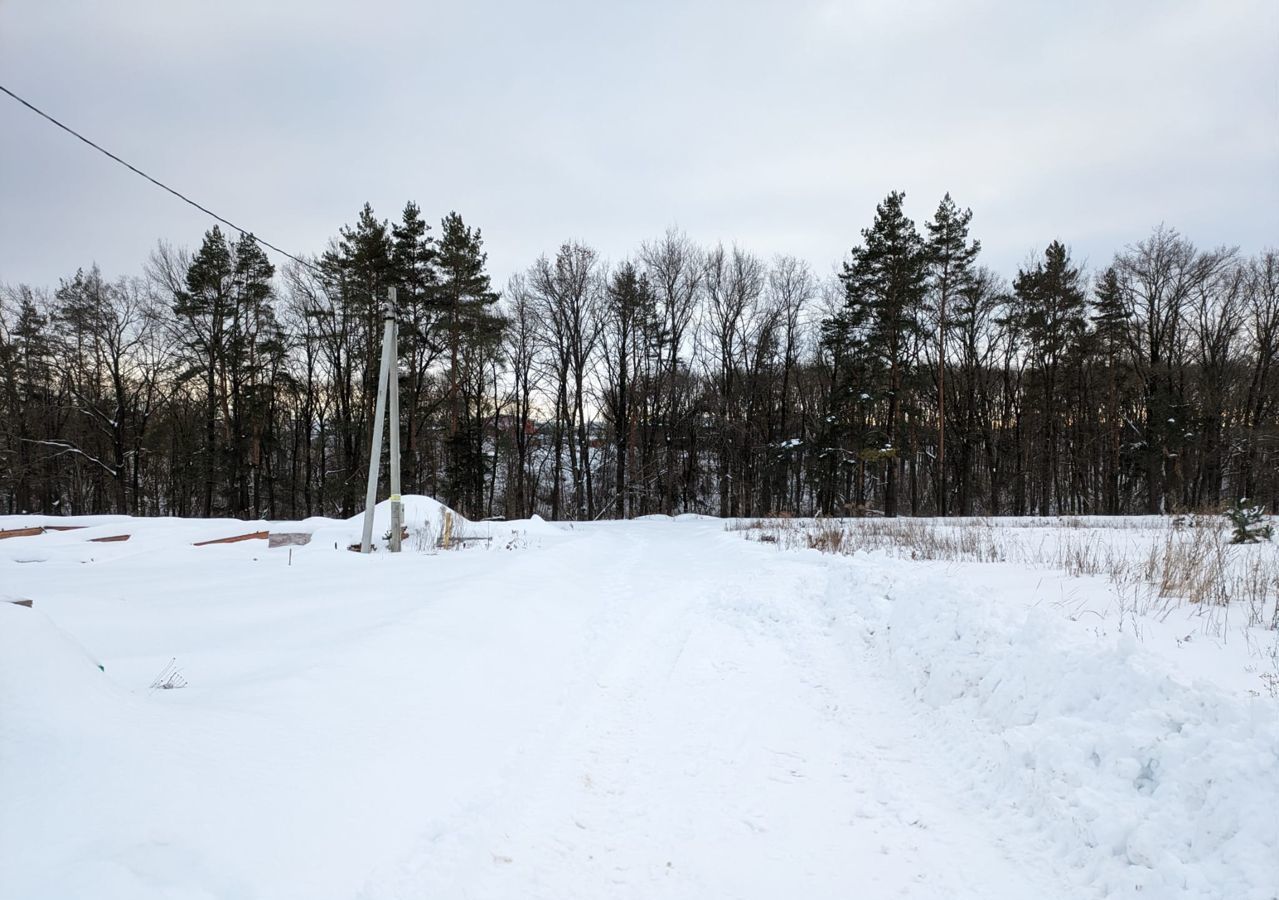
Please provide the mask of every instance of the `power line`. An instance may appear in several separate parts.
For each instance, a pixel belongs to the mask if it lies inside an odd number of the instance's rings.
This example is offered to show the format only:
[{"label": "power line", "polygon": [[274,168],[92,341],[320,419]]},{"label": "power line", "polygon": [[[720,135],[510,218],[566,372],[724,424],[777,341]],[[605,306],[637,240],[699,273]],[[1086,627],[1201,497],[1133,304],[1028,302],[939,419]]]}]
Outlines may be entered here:
[{"label": "power line", "polygon": [[286,257],[318,273],[323,274],[321,270],[311,263],[269,242],[252,232],[237,225],[129,163],[55,118],[1,84],[0,91],[7,95],[54,125],[138,175],[186,203],[243,235],[249,235],[257,242]]}]

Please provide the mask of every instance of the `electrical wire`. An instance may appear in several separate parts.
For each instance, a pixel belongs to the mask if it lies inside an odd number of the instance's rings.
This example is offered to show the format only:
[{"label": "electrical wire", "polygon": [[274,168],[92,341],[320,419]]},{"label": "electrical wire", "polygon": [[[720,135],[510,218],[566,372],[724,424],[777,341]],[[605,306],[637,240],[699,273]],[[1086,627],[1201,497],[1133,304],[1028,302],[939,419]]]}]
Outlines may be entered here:
[{"label": "electrical wire", "polygon": [[250,230],[244,229],[141,170],[83,135],[4,86],[0,83],[0,91],[64,131],[165,191],[237,232],[250,237],[256,242],[319,274],[323,274],[322,270],[313,264],[263,239]]}]

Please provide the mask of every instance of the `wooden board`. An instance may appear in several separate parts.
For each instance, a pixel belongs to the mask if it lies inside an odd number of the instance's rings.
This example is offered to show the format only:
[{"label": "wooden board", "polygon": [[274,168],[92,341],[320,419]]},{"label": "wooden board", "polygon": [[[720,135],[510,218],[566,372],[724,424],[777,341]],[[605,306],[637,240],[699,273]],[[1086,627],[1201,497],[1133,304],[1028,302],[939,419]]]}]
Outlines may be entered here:
[{"label": "wooden board", "polygon": [[0,540],[10,538],[29,536],[36,536],[48,532],[59,532],[82,529],[87,526],[32,526],[24,528],[4,530],[0,530]]},{"label": "wooden board", "polygon": [[122,534],[120,535],[116,535],[94,538],[90,539],[90,542],[120,542],[129,540],[131,536],[130,534]]},{"label": "wooden board", "polygon": [[269,534],[266,530],[256,532],[194,543],[193,546],[206,546],[210,545],[235,543],[250,540],[268,540]]},{"label": "wooden board", "polygon": [[5,530],[0,530],[0,540],[19,537],[40,535],[44,532],[44,528],[39,526],[34,527]]}]

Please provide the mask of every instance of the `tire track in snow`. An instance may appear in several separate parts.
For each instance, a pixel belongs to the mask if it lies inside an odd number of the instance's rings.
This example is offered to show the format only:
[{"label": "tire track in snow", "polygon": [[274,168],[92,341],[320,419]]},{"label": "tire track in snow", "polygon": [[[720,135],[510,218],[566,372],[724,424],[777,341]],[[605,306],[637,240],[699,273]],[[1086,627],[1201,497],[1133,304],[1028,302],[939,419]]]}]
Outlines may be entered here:
[{"label": "tire track in snow", "polygon": [[866,662],[846,657],[822,620],[821,603],[826,575],[821,565],[766,553],[704,525],[637,524],[593,533],[574,548],[583,571],[613,570],[598,590],[592,649],[564,693],[560,707],[503,776],[501,789],[468,821],[447,855],[430,846],[400,866],[393,876],[372,879],[364,896],[569,897],[839,897],[982,897],[1053,896],[1053,878],[1022,871],[950,793],[947,779],[901,712],[894,709]]}]

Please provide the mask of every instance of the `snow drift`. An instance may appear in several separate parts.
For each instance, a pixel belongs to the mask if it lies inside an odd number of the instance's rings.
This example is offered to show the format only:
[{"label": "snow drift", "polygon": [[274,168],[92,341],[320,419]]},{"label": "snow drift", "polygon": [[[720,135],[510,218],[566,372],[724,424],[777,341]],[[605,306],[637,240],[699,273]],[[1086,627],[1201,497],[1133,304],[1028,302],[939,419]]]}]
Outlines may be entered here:
[{"label": "snow drift", "polygon": [[1071,640],[1059,615],[1037,608],[1019,611],[1003,598],[986,597],[909,563],[863,553],[851,560],[829,601],[833,612],[855,625],[862,638],[912,694],[936,712],[931,720],[949,751],[972,773],[967,787],[1007,818],[1033,821],[1080,880],[1107,895],[1143,891],[1142,896],[1272,900],[1279,885],[1279,709],[1272,697],[1237,698],[1206,682],[1180,683],[1128,633],[1100,635],[1091,640]]}]

